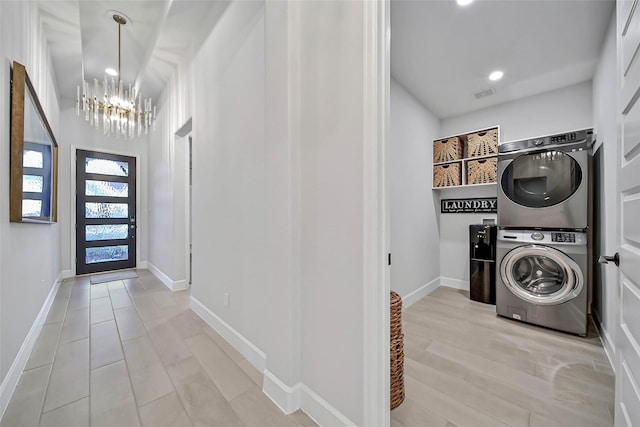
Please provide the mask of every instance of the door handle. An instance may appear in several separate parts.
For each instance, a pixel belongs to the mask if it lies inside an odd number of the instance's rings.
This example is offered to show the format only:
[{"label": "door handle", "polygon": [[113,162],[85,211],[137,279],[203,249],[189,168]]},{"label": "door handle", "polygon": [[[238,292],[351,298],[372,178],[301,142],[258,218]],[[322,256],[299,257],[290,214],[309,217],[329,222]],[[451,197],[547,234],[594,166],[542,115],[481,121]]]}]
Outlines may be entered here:
[{"label": "door handle", "polygon": [[612,262],[617,266],[619,266],[619,261],[620,259],[618,251],[613,256],[609,256],[601,255],[598,260],[599,263],[604,264],[609,264],[607,263]]}]

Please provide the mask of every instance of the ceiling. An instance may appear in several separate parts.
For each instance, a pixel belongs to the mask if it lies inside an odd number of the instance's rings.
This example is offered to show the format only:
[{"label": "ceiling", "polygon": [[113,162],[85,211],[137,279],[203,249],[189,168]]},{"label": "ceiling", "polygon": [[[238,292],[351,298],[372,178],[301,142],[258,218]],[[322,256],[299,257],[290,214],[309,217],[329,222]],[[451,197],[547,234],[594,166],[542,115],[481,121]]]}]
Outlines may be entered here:
[{"label": "ceiling", "polygon": [[[454,0],[391,0],[391,69],[393,77],[414,95],[439,118],[447,118],[490,106],[592,79],[615,1],[610,0],[476,0],[466,8],[459,7]],[[44,31],[50,46],[57,87],[62,106],[75,102],[76,89],[83,77],[90,83],[95,78],[102,82],[107,67],[117,68],[117,26],[112,17],[114,9],[129,18],[129,23],[122,28],[121,69],[123,82],[135,84],[144,97],[152,97],[156,102],[172,73],[193,49],[198,48],[228,6],[230,0],[126,0],[114,1],[92,0],[40,0],[39,4]],[[489,82],[487,75],[495,69],[502,69],[506,75],[498,82]],[[474,94],[491,88],[496,94],[477,100]]]},{"label": "ceiling", "polygon": [[152,97],[156,103],[171,74],[182,61],[186,61],[187,55],[200,45],[229,4],[228,0],[207,1],[199,0],[142,0],[138,1],[64,0],[57,1],[41,0],[38,4],[41,12],[43,28],[50,47],[57,88],[62,104],[67,105],[75,102],[76,91],[83,78],[92,85],[95,77],[101,83],[105,77],[105,69],[109,67],[117,69],[118,57],[118,26],[113,19],[114,10],[127,17],[128,23],[122,27],[121,42],[121,77],[127,90],[129,82],[136,87],[144,98]]},{"label": "ceiling", "polygon": [[[442,120],[491,106],[590,80],[593,76],[615,4],[614,0],[478,0],[465,7],[458,6],[454,0],[391,0],[391,75],[434,114]],[[504,77],[496,82],[488,81],[488,74],[497,69],[504,71]],[[496,92],[492,95],[478,99],[473,95],[492,88]]]}]

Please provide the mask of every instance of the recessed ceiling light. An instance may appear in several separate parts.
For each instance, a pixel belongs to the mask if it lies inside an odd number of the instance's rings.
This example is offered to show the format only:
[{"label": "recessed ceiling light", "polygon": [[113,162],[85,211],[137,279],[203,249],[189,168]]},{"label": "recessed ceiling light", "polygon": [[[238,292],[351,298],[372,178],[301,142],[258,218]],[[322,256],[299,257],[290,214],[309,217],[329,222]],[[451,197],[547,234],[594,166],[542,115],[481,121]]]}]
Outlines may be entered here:
[{"label": "recessed ceiling light", "polygon": [[465,6],[470,4],[474,0],[456,0],[457,4],[461,6]]},{"label": "recessed ceiling light", "polygon": [[492,81],[496,81],[501,79],[502,78],[504,74],[503,72],[498,70],[493,72],[489,75],[489,79]]},{"label": "recessed ceiling light", "polygon": [[106,68],[105,71],[105,73],[111,76],[117,76],[118,74],[118,73],[115,69],[111,68]]}]

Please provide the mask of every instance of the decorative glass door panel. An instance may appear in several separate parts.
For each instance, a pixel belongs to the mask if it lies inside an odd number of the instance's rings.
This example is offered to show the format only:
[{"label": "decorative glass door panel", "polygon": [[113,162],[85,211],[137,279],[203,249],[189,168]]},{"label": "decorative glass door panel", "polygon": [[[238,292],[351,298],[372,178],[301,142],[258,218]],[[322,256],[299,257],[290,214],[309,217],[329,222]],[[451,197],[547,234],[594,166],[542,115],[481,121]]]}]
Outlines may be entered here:
[{"label": "decorative glass door panel", "polygon": [[[136,214],[135,173],[136,169],[135,158],[110,154],[77,150],[76,246],[76,274],[83,274],[130,268],[134,268],[136,264]],[[32,185],[38,185],[35,181]]]}]

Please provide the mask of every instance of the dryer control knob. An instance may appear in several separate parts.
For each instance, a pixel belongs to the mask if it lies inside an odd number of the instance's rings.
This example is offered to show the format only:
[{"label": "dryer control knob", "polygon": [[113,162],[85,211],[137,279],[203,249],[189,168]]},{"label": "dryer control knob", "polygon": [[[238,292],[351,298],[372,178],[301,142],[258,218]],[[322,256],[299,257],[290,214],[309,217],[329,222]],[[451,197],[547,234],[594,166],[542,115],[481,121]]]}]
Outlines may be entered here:
[{"label": "dryer control knob", "polygon": [[542,233],[536,232],[531,234],[531,238],[534,240],[539,241],[544,239],[544,235]]}]

